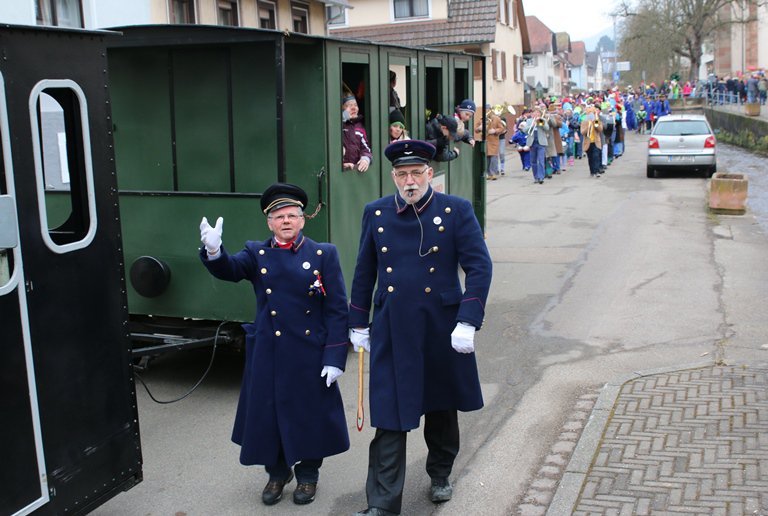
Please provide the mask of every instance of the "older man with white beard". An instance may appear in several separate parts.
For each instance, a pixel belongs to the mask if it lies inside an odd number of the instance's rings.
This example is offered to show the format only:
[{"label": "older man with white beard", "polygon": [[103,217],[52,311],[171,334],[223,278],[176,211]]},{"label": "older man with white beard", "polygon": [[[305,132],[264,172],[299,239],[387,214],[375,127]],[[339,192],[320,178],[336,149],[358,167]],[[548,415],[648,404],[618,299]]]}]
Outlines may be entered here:
[{"label": "older man with white beard", "polygon": [[[398,193],[369,203],[364,210],[359,251],[352,287],[350,309],[350,339],[357,352],[361,347],[370,353],[370,399],[371,425],[377,429],[370,446],[368,476],[366,486],[368,508],[356,514],[385,515],[400,514],[405,474],[407,432],[419,427],[421,416],[425,416],[424,436],[429,451],[425,467],[431,479],[430,499],[435,503],[447,502],[453,494],[449,478],[459,447],[458,412],[482,409],[483,403],[474,351],[474,333],[482,326],[493,265],[471,202],[459,197],[435,192],[430,184],[434,172],[430,164],[435,155],[435,147],[424,141],[412,140],[393,143],[385,149],[385,155],[393,164],[392,177]],[[459,279],[459,266],[465,271],[464,290]],[[371,307],[374,316],[369,328]]]}]

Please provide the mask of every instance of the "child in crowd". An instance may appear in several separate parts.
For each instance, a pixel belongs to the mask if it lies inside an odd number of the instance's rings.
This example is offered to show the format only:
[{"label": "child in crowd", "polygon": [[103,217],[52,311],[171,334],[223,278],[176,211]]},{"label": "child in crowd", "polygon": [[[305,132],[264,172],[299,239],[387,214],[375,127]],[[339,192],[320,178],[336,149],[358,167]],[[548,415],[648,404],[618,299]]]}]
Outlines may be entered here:
[{"label": "child in crowd", "polygon": [[531,167],[530,148],[526,144],[526,139],[527,135],[525,130],[526,128],[525,122],[520,122],[517,127],[517,131],[515,133],[509,140],[510,143],[516,144],[518,153],[519,153],[522,165],[522,169],[525,171],[529,171]]},{"label": "child in crowd", "polygon": [[646,129],[646,125],[647,113],[644,106],[641,102],[638,107],[638,110],[636,114],[637,124],[637,132],[640,134],[645,134]]}]

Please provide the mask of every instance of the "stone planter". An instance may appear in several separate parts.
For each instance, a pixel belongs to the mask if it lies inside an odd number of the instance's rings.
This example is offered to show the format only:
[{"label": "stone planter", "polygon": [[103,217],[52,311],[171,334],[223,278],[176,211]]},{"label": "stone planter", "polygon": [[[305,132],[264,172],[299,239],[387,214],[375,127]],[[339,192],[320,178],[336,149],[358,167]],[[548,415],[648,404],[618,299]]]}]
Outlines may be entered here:
[{"label": "stone planter", "polygon": [[760,116],[760,103],[747,103],[743,105],[744,109],[744,114],[748,116]]},{"label": "stone planter", "polygon": [[748,189],[748,178],[746,174],[717,172],[712,177],[710,183],[709,208],[713,211],[720,213],[737,214],[744,214],[746,210],[746,205]]}]

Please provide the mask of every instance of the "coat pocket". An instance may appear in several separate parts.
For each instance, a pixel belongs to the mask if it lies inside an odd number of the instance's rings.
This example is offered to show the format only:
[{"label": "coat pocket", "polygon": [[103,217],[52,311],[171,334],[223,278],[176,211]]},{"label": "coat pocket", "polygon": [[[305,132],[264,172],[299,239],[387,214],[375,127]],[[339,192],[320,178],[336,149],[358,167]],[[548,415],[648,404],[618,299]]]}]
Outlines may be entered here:
[{"label": "coat pocket", "polygon": [[386,297],[387,293],[387,291],[383,290],[379,290],[375,292],[373,300],[375,306],[381,306],[383,303]]},{"label": "coat pocket", "polygon": [[460,304],[462,300],[463,296],[461,289],[452,289],[454,290],[445,291],[441,293],[441,298],[443,306],[455,305]]}]

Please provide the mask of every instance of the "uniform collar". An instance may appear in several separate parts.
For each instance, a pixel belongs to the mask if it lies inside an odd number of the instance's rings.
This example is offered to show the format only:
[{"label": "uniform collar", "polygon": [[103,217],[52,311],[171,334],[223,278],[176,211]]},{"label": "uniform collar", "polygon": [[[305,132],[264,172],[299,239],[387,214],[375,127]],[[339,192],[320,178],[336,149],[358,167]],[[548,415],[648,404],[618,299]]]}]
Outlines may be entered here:
[{"label": "uniform collar", "polygon": [[[422,213],[434,198],[434,192],[430,184],[423,197],[418,202],[414,204],[417,213]],[[398,214],[404,213],[409,206],[406,202],[400,195],[399,190],[395,197],[396,210]]]},{"label": "uniform collar", "polygon": [[273,235],[271,238],[269,244],[271,248],[289,248],[294,253],[298,252],[299,248],[305,243],[305,237],[301,231],[294,240],[290,243],[290,247],[281,247]]}]

